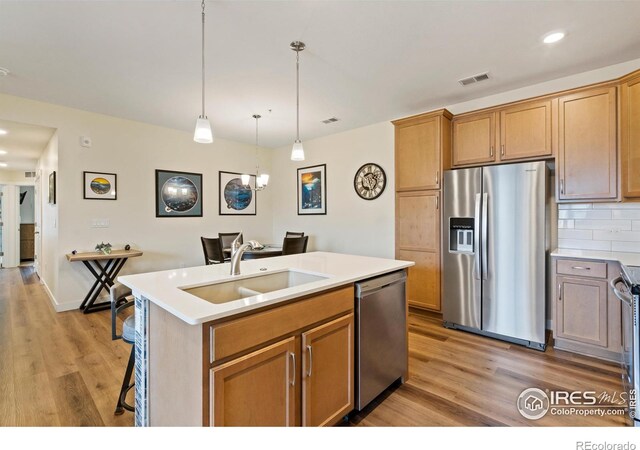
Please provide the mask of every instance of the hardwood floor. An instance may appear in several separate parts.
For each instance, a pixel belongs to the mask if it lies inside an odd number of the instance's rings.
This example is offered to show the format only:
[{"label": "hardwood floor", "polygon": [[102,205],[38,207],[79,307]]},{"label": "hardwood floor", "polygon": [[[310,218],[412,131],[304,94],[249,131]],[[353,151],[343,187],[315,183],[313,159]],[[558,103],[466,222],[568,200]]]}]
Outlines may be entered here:
[{"label": "hardwood floor", "polygon": [[516,400],[523,390],[530,387],[553,390],[584,390],[622,392],[621,369],[619,365],[567,352],[555,350],[549,346],[544,353],[465,332],[443,328],[441,319],[433,315],[425,315],[413,311],[409,318],[410,380],[403,385],[390,388],[365,410],[351,417],[349,425],[368,426],[607,426],[625,425],[621,416],[587,417],[572,415],[555,417],[548,414],[540,420],[532,421],[521,416],[516,408]]},{"label": "hardwood floor", "polygon": [[133,426],[133,414],[113,415],[116,402],[131,347],[122,341],[111,341],[110,311],[103,311],[85,315],[76,310],[56,314],[32,267],[0,270],[0,426]]},{"label": "hardwood floor", "polygon": [[[463,332],[445,329],[438,318],[411,312],[410,317],[410,379],[406,384],[388,389],[365,410],[351,417],[348,425],[365,426],[608,426],[624,424],[621,417],[547,416],[537,421],[528,421],[517,412],[515,402],[521,391],[529,386],[545,389],[622,391],[619,365],[549,348],[545,353]],[[56,313],[32,268],[0,269],[0,426],[133,426],[133,413],[114,417],[113,412],[130,350],[129,345],[121,341],[111,341],[109,310],[85,315],[78,311]]]}]

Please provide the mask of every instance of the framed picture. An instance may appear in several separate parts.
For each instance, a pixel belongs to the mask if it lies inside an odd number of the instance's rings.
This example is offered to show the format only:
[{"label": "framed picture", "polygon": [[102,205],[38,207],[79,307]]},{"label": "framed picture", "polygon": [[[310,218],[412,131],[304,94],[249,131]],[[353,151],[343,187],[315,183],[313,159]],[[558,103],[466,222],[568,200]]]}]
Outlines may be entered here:
[{"label": "framed picture", "polygon": [[202,217],[203,213],[203,206],[202,174],[185,172],[180,172],[164,170],[155,170],[155,188],[156,217]]},{"label": "framed picture", "polygon": [[56,173],[54,170],[49,176],[49,182],[48,203],[51,204],[56,204]]},{"label": "framed picture", "polygon": [[117,175],[113,173],[83,172],[84,194],[84,199],[113,200],[117,200]]},{"label": "framed picture", "polygon": [[326,184],[326,164],[302,168],[297,169],[297,193],[298,215],[324,215],[327,211]]},{"label": "framed picture", "polygon": [[219,215],[256,215],[256,209],[257,197],[255,192],[256,180],[256,175],[250,175],[249,187],[243,185],[241,179],[241,173],[219,171]]}]

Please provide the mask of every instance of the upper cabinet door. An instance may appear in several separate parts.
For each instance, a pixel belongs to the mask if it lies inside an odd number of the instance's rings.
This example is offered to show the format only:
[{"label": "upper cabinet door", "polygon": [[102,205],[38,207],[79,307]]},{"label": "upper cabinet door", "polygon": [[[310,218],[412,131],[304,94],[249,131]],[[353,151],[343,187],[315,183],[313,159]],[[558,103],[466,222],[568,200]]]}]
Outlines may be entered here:
[{"label": "upper cabinet door", "polygon": [[584,200],[617,199],[617,164],[616,87],[605,87],[592,89],[559,98],[559,111],[558,184],[558,200]]},{"label": "upper cabinet door", "polygon": [[551,126],[552,128],[551,100],[545,100],[518,105],[500,110],[500,160],[506,160],[552,156],[552,151]]},{"label": "upper cabinet door", "polygon": [[496,161],[495,141],[496,112],[489,112],[468,116],[458,119],[454,119],[452,123],[453,129],[453,166],[492,162]]},{"label": "upper cabinet door", "polygon": [[396,191],[435,189],[440,189],[441,173],[440,144],[441,140],[440,129],[440,117],[432,117],[423,121],[419,121],[396,126]]},{"label": "upper cabinet door", "polygon": [[633,198],[640,197],[640,75],[623,84],[621,88],[621,134],[622,156],[623,192],[624,197]]}]

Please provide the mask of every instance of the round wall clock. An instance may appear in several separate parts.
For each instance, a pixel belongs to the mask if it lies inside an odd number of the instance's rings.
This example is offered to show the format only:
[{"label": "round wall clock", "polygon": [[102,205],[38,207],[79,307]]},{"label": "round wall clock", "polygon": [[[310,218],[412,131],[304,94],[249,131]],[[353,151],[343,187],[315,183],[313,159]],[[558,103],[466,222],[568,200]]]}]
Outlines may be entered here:
[{"label": "round wall clock", "polygon": [[358,196],[366,200],[374,200],[382,194],[386,186],[387,179],[384,170],[378,165],[374,163],[368,163],[360,167],[356,173],[354,179],[354,188]]}]

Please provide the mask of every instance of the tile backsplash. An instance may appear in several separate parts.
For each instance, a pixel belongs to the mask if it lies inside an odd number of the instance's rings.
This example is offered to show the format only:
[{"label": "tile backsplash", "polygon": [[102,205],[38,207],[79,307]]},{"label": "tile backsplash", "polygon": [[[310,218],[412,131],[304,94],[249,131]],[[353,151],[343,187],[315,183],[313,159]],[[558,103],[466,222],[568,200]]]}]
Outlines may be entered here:
[{"label": "tile backsplash", "polygon": [[566,249],[601,250],[606,251],[635,252],[640,254],[640,203],[583,203],[579,204],[558,204],[558,247]]}]

